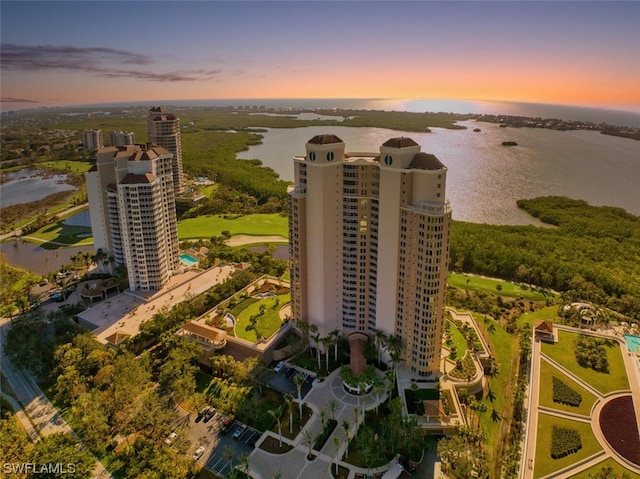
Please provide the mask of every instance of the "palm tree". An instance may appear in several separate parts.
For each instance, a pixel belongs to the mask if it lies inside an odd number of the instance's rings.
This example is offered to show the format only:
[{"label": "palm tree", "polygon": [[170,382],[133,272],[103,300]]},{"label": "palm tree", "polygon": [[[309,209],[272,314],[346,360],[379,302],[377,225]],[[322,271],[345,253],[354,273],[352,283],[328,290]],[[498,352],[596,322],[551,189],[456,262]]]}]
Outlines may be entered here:
[{"label": "palm tree", "polygon": [[348,420],[344,419],[342,422],[342,426],[345,431],[346,451],[346,456],[348,456],[349,440],[349,438],[350,424]]},{"label": "palm tree", "polygon": [[232,467],[232,463],[234,456],[234,450],[232,447],[228,446],[223,450],[223,457],[227,460],[230,467],[231,469]]},{"label": "palm tree", "polygon": [[378,413],[379,403],[379,397],[382,390],[383,385],[381,381],[376,377],[373,384],[374,388],[374,392],[376,396],[376,414]]},{"label": "palm tree", "polygon": [[316,332],[312,334],[311,333],[310,337],[314,342],[316,350],[316,353],[318,365],[318,370],[322,369],[321,368],[320,347],[319,348],[320,338],[320,334]]},{"label": "palm tree", "polygon": [[300,420],[302,417],[302,408],[303,404],[301,396],[302,383],[303,385],[304,381],[298,374],[295,374],[293,379],[297,390],[298,396],[299,408],[299,412]]},{"label": "palm tree", "polygon": [[312,447],[314,440],[312,435],[309,429],[308,429],[304,431],[303,436],[303,442],[308,448],[308,452],[307,457],[311,456]]},{"label": "palm tree", "polygon": [[249,479],[250,477],[250,458],[249,454],[243,454],[240,458],[241,465],[244,470],[244,472]]},{"label": "palm tree", "polygon": [[383,347],[387,345],[387,337],[383,330],[377,329],[374,330],[374,335],[376,346],[378,350],[378,363],[382,362],[381,361],[381,355]]},{"label": "palm tree", "polygon": [[340,439],[336,436],[334,436],[333,439],[334,445],[336,449],[335,469],[335,474],[337,477],[338,473],[338,467],[339,453]]},{"label": "palm tree", "polygon": [[327,373],[329,370],[329,349],[332,342],[331,336],[329,335],[321,339],[321,344],[322,342],[323,346],[325,353],[326,363],[326,367]]},{"label": "palm tree", "polygon": [[480,428],[480,422],[482,414],[483,413],[487,411],[487,404],[483,402],[478,402],[476,408],[476,413],[478,413],[478,431]]},{"label": "palm tree", "polygon": [[327,403],[328,409],[330,411],[332,420],[335,420],[335,414],[339,405],[338,401],[334,398]]},{"label": "palm tree", "polygon": [[281,479],[282,477],[282,472],[283,471],[279,470],[275,472],[274,471],[273,479]]},{"label": "palm tree", "polygon": [[334,338],[333,342],[334,346],[334,360],[337,366],[338,360],[338,345],[341,334],[341,330],[339,329],[335,329],[329,334]]},{"label": "palm tree", "polygon": [[282,440],[281,421],[282,411],[281,407],[276,408],[278,409],[272,410],[268,410],[268,413],[277,421],[279,437],[279,445],[281,448],[282,444]]},{"label": "palm tree", "polygon": [[284,399],[289,411],[290,436],[291,434],[292,436],[293,422],[293,396],[290,394],[285,394]]}]

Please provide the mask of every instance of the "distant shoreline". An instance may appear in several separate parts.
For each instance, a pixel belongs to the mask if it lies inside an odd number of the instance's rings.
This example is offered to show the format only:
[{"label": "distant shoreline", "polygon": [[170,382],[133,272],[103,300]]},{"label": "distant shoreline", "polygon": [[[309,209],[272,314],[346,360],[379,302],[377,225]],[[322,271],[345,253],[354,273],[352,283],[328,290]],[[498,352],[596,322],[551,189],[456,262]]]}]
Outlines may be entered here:
[{"label": "distant shoreline", "polygon": [[52,110],[67,110],[71,112],[80,109],[111,108],[132,108],[144,106],[201,107],[253,107],[265,109],[289,108],[294,109],[347,109],[418,112],[445,112],[465,115],[469,114],[506,115],[533,118],[555,118],[567,121],[587,121],[595,123],[605,123],[640,128],[640,111],[618,110],[604,108],[509,101],[458,100],[418,99],[313,99],[221,99],[171,100],[145,100],[73,105],[46,105],[36,106],[32,103],[10,105],[11,110],[3,110],[1,115],[19,114],[19,112],[32,112]]}]

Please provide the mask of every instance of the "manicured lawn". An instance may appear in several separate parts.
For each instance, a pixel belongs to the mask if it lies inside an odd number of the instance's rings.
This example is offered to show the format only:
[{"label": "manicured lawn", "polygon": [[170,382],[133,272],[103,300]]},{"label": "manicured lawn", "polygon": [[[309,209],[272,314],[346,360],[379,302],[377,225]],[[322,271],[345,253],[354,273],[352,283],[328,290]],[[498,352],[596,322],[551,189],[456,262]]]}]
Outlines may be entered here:
[{"label": "manicured lawn", "polygon": [[[577,462],[594,454],[602,449],[600,445],[592,432],[590,424],[552,416],[545,414],[538,414],[538,425],[536,455],[535,460],[534,477],[539,478]],[[563,458],[555,459],[551,458],[552,426],[555,426],[576,430],[580,435],[582,446],[580,450]]]},{"label": "manicured lawn", "polygon": [[[449,273],[448,284],[461,289],[467,289],[477,291],[485,291],[504,296],[513,297],[522,297],[526,299],[537,301],[554,297],[552,294],[543,292],[513,283],[466,274]],[[499,292],[495,286],[501,285],[502,288]]]},{"label": "manicured lawn", "polygon": [[559,340],[557,344],[542,343],[542,352],[566,368],[581,379],[589,384],[602,393],[606,393],[619,390],[625,390],[629,389],[626,373],[620,348],[617,342],[611,340],[611,345],[605,347],[609,366],[609,373],[598,372],[591,369],[580,366],[577,362],[575,356],[575,341],[579,334],[563,331],[559,331]]},{"label": "manicured lawn", "polygon": [[[541,360],[540,386],[539,390],[540,394],[540,405],[563,411],[590,416],[591,409],[597,398],[577,383],[561,372],[546,361]],[[554,376],[582,396],[582,401],[579,407],[574,407],[553,401],[553,392],[552,377]]]},{"label": "manicured lawn", "polygon": [[526,313],[522,315],[518,318],[517,323],[518,327],[523,327],[527,322],[531,328],[537,320],[548,320],[555,321],[558,317],[558,305],[552,305],[532,312]]},{"label": "manicured lawn", "polygon": [[453,322],[447,320],[447,324],[449,324],[449,329],[448,329],[453,345],[456,349],[456,359],[463,358],[467,350],[466,339],[458,329]]},{"label": "manicured lawn", "polygon": [[91,228],[83,226],[73,226],[65,225],[60,221],[46,226],[35,232],[26,236],[40,239],[44,243],[53,242],[76,246],[87,245],[93,244],[93,239],[91,235]]},{"label": "manicured lawn", "polygon": [[218,189],[219,185],[217,182],[216,184],[204,186],[199,187],[200,191],[206,196],[210,198],[217,189]]},{"label": "manicured lawn", "polygon": [[34,166],[38,168],[49,169],[62,170],[75,173],[85,173],[92,167],[92,163],[89,161],[81,161],[59,160],[54,161],[47,161],[38,163]]},{"label": "manicured lawn", "polygon": [[[290,301],[290,293],[280,295],[261,299],[250,304],[236,316],[236,321],[235,332],[237,337],[253,342],[257,341],[256,331],[251,327],[250,318],[257,315],[259,316],[255,326],[265,340],[281,326],[282,322],[279,316],[279,310]],[[264,304],[266,308],[264,314],[260,315],[260,306]],[[275,301],[279,301],[278,305]]]},{"label": "manicured lawn", "polygon": [[604,467],[610,466],[612,469],[614,474],[618,477],[622,476],[623,473],[626,473],[630,478],[634,477],[634,473],[631,471],[625,468],[613,459],[608,457],[607,459],[588,469],[576,475],[572,476],[572,479],[590,479],[592,475],[594,475],[600,471]]},{"label": "manicured lawn", "polygon": [[254,214],[245,216],[229,215],[226,218],[220,215],[210,215],[186,219],[178,223],[178,235],[181,240],[203,238],[210,238],[213,236],[220,236],[223,231],[228,231],[233,235],[243,234],[253,236],[265,236],[276,235],[288,238],[288,222],[287,218],[276,214]]}]

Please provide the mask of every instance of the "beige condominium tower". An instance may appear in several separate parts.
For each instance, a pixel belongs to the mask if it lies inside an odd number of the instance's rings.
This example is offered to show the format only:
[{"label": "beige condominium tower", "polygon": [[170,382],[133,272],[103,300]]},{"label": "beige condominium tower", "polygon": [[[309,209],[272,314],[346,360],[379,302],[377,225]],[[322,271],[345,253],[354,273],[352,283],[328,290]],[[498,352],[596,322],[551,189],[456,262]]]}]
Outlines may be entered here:
[{"label": "beige condominium tower", "polygon": [[168,284],[171,275],[179,268],[179,255],[172,167],[173,155],[163,148],[155,146],[132,145],[117,147],[106,147],[98,150],[96,165],[85,174],[89,203],[92,232],[96,251],[100,249],[115,260],[116,264],[126,264],[130,290],[157,290]]},{"label": "beige condominium tower", "polygon": [[149,142],[162,147],[173,154],[172,170],[174,190],[176,194],[182,193],[185,188],[182,158],[180,124],[180,120],[174,114],[166,112],[163,107],[153,107],[148,112],[147,123]]},{"label": "beige condominium tower", "polygon": [[434,155],[422,152],[420,146],[410,138],[392,138],[379,147],[379,153],[345,152],[345,143],[335,135],[319,135],[306,142],[306,155],[294,157],[295,184],[289,188],[290,252],[292,291],[292,310],[294,318],[318,327],[318,334],[323,337],[337,329],[349,337],[372,336],[376,329],[402,339],[402,360],[407,369],[418,376],[428,376],[439,369],[449,252],[451,210],[445,195],[447,169]]}]

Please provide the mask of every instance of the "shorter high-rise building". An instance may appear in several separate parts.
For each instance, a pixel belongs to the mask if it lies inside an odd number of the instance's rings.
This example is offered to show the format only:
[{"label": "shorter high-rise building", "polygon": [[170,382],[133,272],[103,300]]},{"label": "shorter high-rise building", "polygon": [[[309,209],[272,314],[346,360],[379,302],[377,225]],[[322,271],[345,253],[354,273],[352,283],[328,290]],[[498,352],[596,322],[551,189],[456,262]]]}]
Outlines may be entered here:
[{"label": "shorter high-rise building", "polygon": [[114,130],[109,133],[110,145],[117,147],[121,146],[134,145],[135,143],[135,135],[133,132],[119,131]]},{"label": "shorter high-rise building", "polygon": [[182,193],[185,188],[182,157],[180,126],[180,120],[173,113],[168,113],[161,107],[154,107],[149,110],[147,121],[149,142],[162,147],[173,154],[172,167],[173,180],[174,190],[176,194]]},{"label": "shorter high-rise building", "polygon": [[115,259],[116,264],[126,264],[130,290],[159,290],[168,283],[171,275],[179,268],[177,225],[172,168],[173,155],[163,148],[150,145],[135,145],[129,146],[100,148],[97,152],[96,166],[85,174],[86,179],[94,246]]},{"label": "shorter high-rise building", "polygon": [[84,149],[89,150],[96,150],[104,146],[102,130],[98,129],[88,129],[83,131],[83,145]]}]

